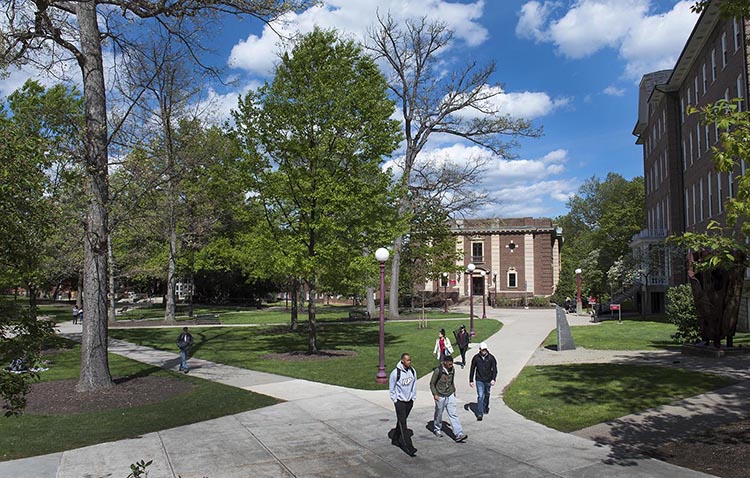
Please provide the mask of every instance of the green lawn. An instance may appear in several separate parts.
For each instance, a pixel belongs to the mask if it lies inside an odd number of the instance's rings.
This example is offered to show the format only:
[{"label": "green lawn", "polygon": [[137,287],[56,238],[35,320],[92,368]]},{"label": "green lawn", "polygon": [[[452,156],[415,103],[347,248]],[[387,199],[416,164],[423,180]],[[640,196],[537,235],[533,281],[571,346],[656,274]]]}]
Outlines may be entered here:
[{"label": "green lawn", "polygon": [[[134,438],[146,433],[202,421],[271,405],[279,402],[273,398],[180,374],[166,371],[111,354],[109,358],[110,369],[114,378],[156,375],[173,377],[193,384],[194,388],[188,393],[154,404],[130,408],[125,405],[121,408],[108,411],[63,415],[38,415],[26,414],[10,417],[0,416],[0,461],[9,460],[61,451],[119,439]],[[80,360],[80,349],[78,345],[50,357],[49,371],[41,373],[43,381],[78,378]]]},{"label": "green lawn", "polygon": [[[680,346],[670,338],[677,330],[676,326],[670,323],[660,321],[649,319],[645,320],[635,319],[624,320],[620,323],[608,320],[594,326],[572,326],[571,330],[576,346],[589,349],[608,350],[649,350],[675,348]],[[737,333],[734,340],[735,345],[745,345],[750,344],[750,333]],[[556,331],[552,331],[544,342],[544,346],[551,346],[557,343]]]},{"label": "green lawn", "polygon": [[731,384],[731,380],[714,375],[653,366],[644,366],[628,364],[578,364],[570,365],[526,367],[506,391],[504,397],[505,402],[514,410],[528,418],[560,431],[568,432],[672,402],[678,399],[696,395]]},{"label": "green lawn", "polygon": [[[265,354],[307,350],[308,333],[304,330],[294,333],[280,327],[270,328],[190,328],[195,340],[193,351],[195,357],[234,366],[320,382],[362,389],[384,389],[388,386],[375,384],[379,355],[378,343],[379,328],[377,323],[353,324],[320,324],[318,330],[319,347],[324,350],[350,350],[357,353],[354,357],[331,358],[323,360],[283,361],[264,358]],[[416,322],[387,322],[385,328],[386,371],[390,373],[403,352],[409,352],[412,356],[414,366],[421,375],[428,373],[437,363],[432,354],[435,339],[440,328],[445,328],[451,338],[451,332],[466,320],[438,321],[429,320],[425,329],[419,329]],[[165,350],[176,351],[175,341],[178,332],[174,329],[118,329],[109,331],[111,336],[138,344]],[[502,325],[494,320],[475,320],[476,341],[481,341],[498,331]]]}]

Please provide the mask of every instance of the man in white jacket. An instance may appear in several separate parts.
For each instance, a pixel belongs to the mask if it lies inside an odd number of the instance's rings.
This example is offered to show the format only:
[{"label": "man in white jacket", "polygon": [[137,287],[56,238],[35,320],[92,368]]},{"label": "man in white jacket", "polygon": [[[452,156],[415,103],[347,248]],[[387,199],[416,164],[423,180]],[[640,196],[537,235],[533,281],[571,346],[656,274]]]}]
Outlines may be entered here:
[{"label": "man in white jacket", "polygon": [[393,444],[400,447],[408,454],[413,457],[417,451],[412,442],[410,432],[407,426],[407,420],[413,406],[413,402],[416,398],[416,390],[417,374],[415,370],[411,365],[411,356],[407,353],[403,353],[400,361],[390,375],[389,382],[389,389],[390,397],[395,406],[397,422],[396,427],[389,434]]}]

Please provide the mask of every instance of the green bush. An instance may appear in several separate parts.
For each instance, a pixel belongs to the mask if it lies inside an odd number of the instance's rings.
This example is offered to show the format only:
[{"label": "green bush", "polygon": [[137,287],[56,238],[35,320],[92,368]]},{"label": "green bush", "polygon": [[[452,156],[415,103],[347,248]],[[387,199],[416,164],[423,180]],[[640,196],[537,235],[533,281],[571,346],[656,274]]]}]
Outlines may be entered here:
[{"label": "green bush", "polygon": [[670,336],[676,343],[692,343],[700,340],[700,329],[691,288],[687,283],[669,288],[667,294],[666,314],[669,321],[678,327],[678,331]]}]

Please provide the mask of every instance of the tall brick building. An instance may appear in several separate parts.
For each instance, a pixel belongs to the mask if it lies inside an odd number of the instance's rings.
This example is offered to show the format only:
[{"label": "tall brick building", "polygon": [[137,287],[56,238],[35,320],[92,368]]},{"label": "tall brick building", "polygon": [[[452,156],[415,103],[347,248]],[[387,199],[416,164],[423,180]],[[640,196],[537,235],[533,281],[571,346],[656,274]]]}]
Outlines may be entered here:
[{"label": "tall brick building", "polygon": [[[711,160],[710,148],[716,145],[720,132],[715,125],[703,125],[699,114],[687,114],[688,106],[701,107],[721,99],[742,98],[741,109],[747,109],[748,52],[746,40],[750,25],[746,19],[720,17],[716,2],[712,2],[700,17],[673,69],[646,74],[640,83],[638,117],[633,134],[637,136],[636,143],[643,146],[644,177],[646,200],[645,208],[646,228],[633,238],[631,248],[642,257],[651,248],[663,243],[667,236],[691,232],[704,232],[710,220],[725,222],[725,200],[735,195],[738,176],[745,173],[745,160],[731,173],[717,173]],[[655,312],[663,310],[665,291],[669,286],[684,283],[686,279],[685,259],[664,256],[660,265],[643,282],[648,281],[648,296],[640,297],[648,310]],[[743,298],[739,327],[748,330],[750,311],[747,299]]]},{"label": "tall brick building", "polygon": [[[460,220],[452,225],[451,232],[456,241],[456,250],[460,258],[456,264],[456,269],[463,272],[449,272],[444,281],[438,280],[426,283],[425,290],[452,293],[458,292],[458,297],[467,297],[471,292],[475,296],[518,298],[528,298],[534,296],[548,296],[554,293],[560,275],[560,250],[562,243],[562,230],[549,219],[517,218],[513,219],[472,219]],[[472,274],[466,274],[467,266],[471,263],[476,267]]]}]

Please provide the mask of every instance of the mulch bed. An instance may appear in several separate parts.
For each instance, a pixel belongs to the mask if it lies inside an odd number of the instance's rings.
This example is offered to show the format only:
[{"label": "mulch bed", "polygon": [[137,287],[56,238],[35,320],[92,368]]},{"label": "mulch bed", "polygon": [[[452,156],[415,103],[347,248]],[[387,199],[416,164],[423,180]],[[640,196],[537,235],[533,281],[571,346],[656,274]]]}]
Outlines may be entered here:
[{"label": "mulch bed", "polygon": [[30,392],[27,396],[27,405],[23,413],[34,414],[69,414],[135,407],[159,402],[191,391],[195,386],[187,381],[171,377],[157,376],[139,377],[114,379],[116,385],[107,389],[90,392],[76,392],[77,379],[34,383]]},{"label": "mulch bed", "polygon": [[673,464],[724,478],[745,478],[750,476],[750,418],[707,430],[689,438],[663,445],[655,451],[654,456],[659,459]]},{"label": "mulch bed", "polygon": [[291,362],[324,360],[333,358],[352,357],[356,356],[358,352],[347,350],[322,350],[315,354],[309,354],[305,352],[295,351],[283,353],[276,353],[266,354],[261,357],[264,359]]}]

